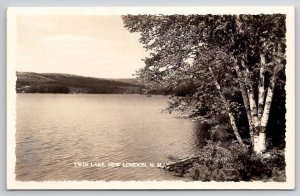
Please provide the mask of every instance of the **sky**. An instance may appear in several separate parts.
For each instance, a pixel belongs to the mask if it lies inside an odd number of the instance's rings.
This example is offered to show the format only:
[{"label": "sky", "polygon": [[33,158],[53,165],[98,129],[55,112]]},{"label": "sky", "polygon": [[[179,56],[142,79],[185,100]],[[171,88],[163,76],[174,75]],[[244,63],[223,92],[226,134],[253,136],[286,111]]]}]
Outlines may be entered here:
[{"label": "sky", "polygon": [[123,26],[121,16],[76,16],[34,15],[19,15],[17,19],[17,71],[35,72],[42,73],[64,73],[103,78],[133,78],[132,74],[144,65],[141,59],[145,57],[147,53],[143,47],[138,41],[140,35],[137,33],[129,33]]}]

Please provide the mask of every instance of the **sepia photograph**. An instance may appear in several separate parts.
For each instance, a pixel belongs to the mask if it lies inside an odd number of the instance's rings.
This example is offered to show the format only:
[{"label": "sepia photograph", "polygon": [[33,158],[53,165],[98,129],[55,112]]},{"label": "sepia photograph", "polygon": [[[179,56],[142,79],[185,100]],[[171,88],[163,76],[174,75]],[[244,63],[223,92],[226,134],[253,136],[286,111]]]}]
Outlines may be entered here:
[{"label": "sepia photograph", "polygon": [[241,7],[111,8],[87,8],[9,8],[7,14],[7,183],[8,189],[293,189],[295,182],[295,48],[294,7]]}]

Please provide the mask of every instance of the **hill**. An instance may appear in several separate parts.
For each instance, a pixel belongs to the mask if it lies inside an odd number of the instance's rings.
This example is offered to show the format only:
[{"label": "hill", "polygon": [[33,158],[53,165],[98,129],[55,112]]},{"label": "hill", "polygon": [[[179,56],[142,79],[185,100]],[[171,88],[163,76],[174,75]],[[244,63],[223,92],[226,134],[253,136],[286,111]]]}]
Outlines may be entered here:
[{"label": "hill", "polygon": [[67,74],[47,73],[19,72],[17,72],[17,78],[16,89],[17,93],[79,93],[102,94],[136,94],[142,92],[142,88],[137,83],[134,79],[104,79]]}]

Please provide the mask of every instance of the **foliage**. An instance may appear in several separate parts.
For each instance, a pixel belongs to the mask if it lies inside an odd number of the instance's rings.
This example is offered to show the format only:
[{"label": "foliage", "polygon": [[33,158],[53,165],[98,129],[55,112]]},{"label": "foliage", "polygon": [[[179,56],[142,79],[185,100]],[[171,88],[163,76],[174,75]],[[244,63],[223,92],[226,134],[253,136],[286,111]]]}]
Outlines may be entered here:
[{"label": "foliage", "polygon": [[208,144],[202,149],[200,153],[200,157],[197,161],[193,162],[193,166],[189,171],[191,176],[194,180],[207,181],[240,181],[240,175],[239,168],[243,167],[236,161],[238,154],[236,153],[234,154],[229,150],[225,148],[221,147],[220,143],[216,143],[208,142]]},{"label": "foliage", "polygon": [[[272,93],[274,88],[284,96],[285,76],[285,35],[286,31],[285,24],[285,15],[281,14],[263,15],[258,15],[131,15],[123,16],[124,26],[131,32],[137,32],[141,34],[140,41],[149,52],[149,56],[144,58],[145,66],[137,72],[138,80],[149,89],[158,89],[171,95],[169,110],[187,111],[191,117],[204,116],[214,116],[221,121],[226,121],[231,123],[235,130],[235,123],[239,129],[246,128],[252,138],[252,133],[265,132],[269,117],[270,106],[273,99]],[[275,119],[270,117],[273,121],[279,121],[281,125],[285,124],[284,114]],[[281,102],[276,104],[284,104],[285,100],[281,98]],[[243,87],[248,96],[243,96]],[[244,99],[249,99],[247,104]],[[273,108],[278,106],[272,104]],[[235,133],[238,138],[237,129]],[[259,89],[263,85],[263,90]]]},{"label": "foliage", "polygon": [[284,152],[281,150],[275,149],[271,151],[267,152],[267,156],[252,154],[251,155],[241,147],[238,143],[234,142],[228,147],[223,146],[220,142],[216,142],[208,141],[207,145],[197,154],[196,158],[187,159],[185,162],[179,162],[165,168],[170,171],[171,171],[178,176],[186,176],[192,178],[193,180],[206,181],[285,181],[285,163]]}]

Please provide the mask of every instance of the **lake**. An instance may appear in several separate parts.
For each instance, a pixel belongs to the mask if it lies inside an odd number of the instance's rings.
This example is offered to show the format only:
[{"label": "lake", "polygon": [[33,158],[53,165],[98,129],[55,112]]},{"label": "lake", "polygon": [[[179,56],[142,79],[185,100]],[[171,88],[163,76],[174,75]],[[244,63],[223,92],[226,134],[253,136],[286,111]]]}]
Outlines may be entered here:
[{"label": "lake", "polygon": [[[176,118],[176,115],[161,111],[167,107],[168,98],[164,96],[157,96],[147,97],[143,95],[114,95],[64,94],[17,94],[16,144],[16,179],[22,181],[86,180],[187,180],[182,178],[174,176],[158,167],[149,167],[150,163],[156,164],[170,162],[170,157],[179,158],[184,158],[197,153],[199,148],[204,144],[204,140],[199,129],[199,122],[188,119]],[[108,163],[123,163],[129,167],[108,167]],[[132,163],[145,163],[146,166],[131,167]]]}]

